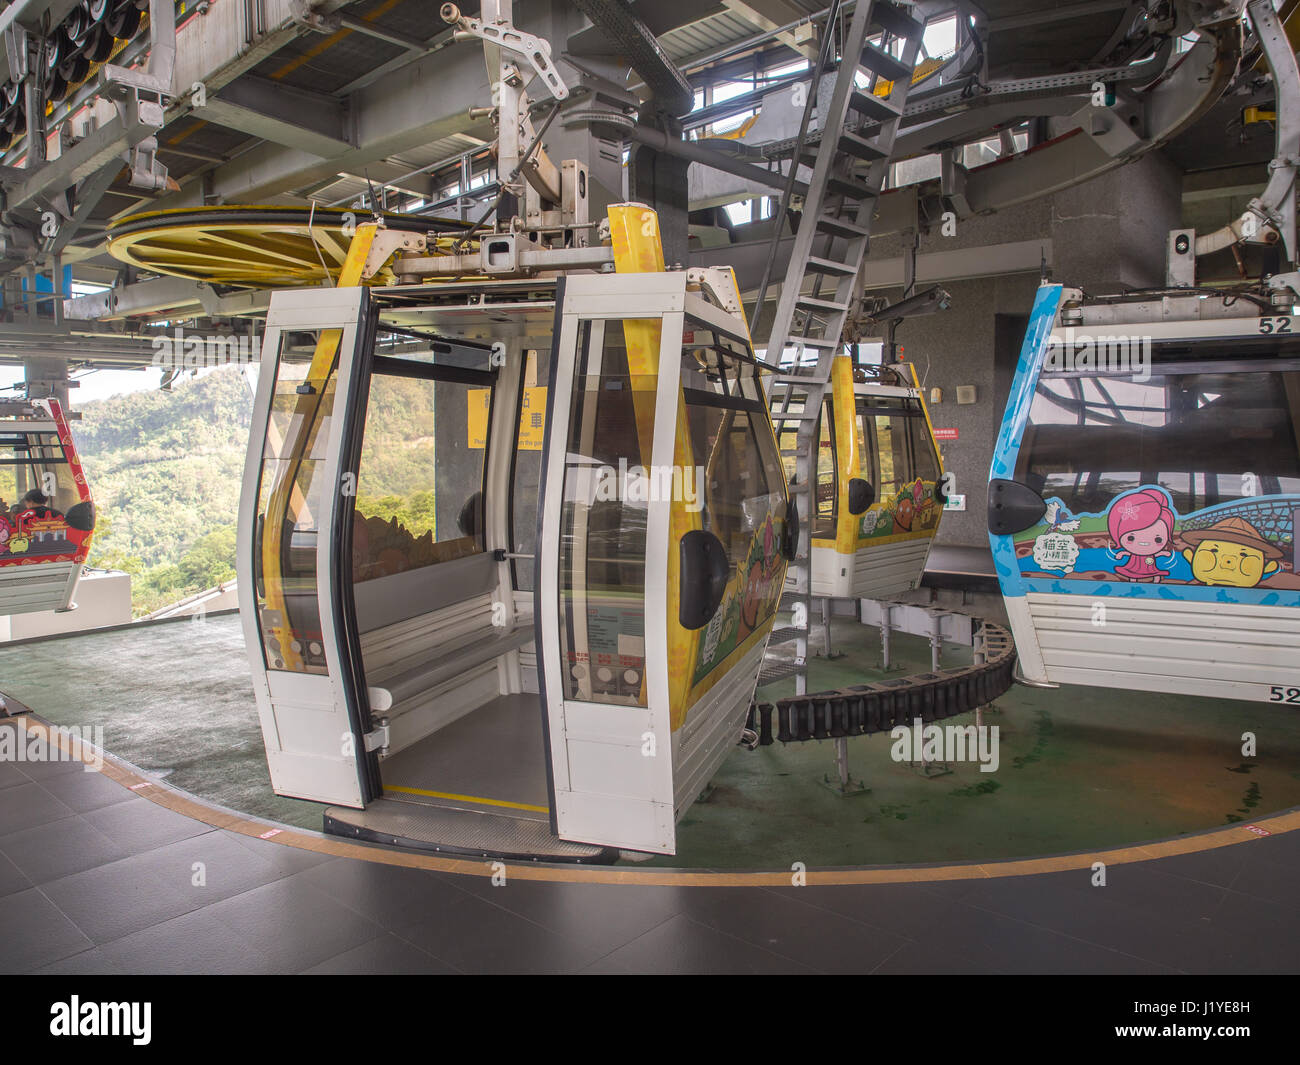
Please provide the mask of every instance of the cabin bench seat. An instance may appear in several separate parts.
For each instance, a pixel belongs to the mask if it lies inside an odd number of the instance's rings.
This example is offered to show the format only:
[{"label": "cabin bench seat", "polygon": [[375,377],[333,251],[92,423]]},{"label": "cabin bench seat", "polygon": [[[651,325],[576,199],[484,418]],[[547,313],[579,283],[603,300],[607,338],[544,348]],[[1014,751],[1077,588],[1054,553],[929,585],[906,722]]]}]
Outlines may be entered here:
[{"label": "cabin bench seat", "polygon": [[388,711],[452,680],[464,673],[532,643],[535,637],[531,617],[520,617],[510,629],[491,629],[485,632],[477,632],[453,645],[424,646],[426,660],[411,666],[409,661],[421,648],[412,647],[391,665],[367,670],[368,698],[373,712]]}]

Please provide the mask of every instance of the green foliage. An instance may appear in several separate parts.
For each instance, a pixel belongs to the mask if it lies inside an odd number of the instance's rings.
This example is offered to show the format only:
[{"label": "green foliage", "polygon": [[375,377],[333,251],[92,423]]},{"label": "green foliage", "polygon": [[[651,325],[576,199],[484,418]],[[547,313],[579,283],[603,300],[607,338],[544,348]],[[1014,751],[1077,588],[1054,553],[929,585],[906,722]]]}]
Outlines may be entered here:
[{"label": "green foliage", "polygon": [[395,495],[372,497],[359,492],[356,501],[356,510],[365,517],[377,517],[389,520],[395,517],[415,538],[435,528],[435,491],[416,491],[408,500]]},{"label": "green foliage", "polygon": [[[86,403],[72,429],[96,504],[97,526],[88,562],[92,566],[122,570],[132,575],[134,613],[141,615],[235,577],[238,508],[252,413],[252,396],[239,368],[221,368],[177,384],[172,392],[144,391]],[[384,377],[373,384],[359,478],[357,506],[362,515],[396,519],[416,537],[435,527],[433,388],[425,381]],[[464,418],[463,394],[446,393]],[[454,435],[463,455],[464,441],[462,427]]]},{"label": "green foliage", "polygon": [[252,406],[251,392],[237,368],[224,368],[178,383],[173,392],[144,391],[84,404],[81,420],[71,425],[96,505],[97,525],[88,564],[132,574],[134,612],[139,615],[234,577],[236,521]]}]

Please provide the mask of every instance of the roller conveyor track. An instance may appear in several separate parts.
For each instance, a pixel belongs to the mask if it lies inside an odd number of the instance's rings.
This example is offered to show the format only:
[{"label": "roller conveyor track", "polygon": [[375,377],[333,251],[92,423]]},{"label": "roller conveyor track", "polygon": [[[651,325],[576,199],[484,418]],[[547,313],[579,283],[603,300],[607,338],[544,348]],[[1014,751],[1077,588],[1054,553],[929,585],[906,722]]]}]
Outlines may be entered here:
[{"label": "roller conveyor track", "polygon": [[[756,703],[751,707],[746,727],[758,733],[758,745],[865,735],[910,725],[919,717],[924,724],[972,711],[1003,694],[1012,684],[1016,653],[1010,632],[1001,626],[982,621],[985,662],[833,690],[788,697],[772,703]],[[777,734],[773,734],[773,712],[777,718]]]}]

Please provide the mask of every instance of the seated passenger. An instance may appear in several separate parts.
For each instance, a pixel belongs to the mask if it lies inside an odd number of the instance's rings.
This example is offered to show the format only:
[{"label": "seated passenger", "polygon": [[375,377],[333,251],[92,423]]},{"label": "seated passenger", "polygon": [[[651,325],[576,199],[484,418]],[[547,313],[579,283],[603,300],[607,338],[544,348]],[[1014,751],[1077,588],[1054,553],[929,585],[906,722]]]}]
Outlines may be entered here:
[{"label": "seated passenger", "polygon": [[16,508],[17,513],[21,516],[38,520],[50,518],[62,518],[64,514],[50,506],[53,500],[38,489],[33,489],[24,495]]}]

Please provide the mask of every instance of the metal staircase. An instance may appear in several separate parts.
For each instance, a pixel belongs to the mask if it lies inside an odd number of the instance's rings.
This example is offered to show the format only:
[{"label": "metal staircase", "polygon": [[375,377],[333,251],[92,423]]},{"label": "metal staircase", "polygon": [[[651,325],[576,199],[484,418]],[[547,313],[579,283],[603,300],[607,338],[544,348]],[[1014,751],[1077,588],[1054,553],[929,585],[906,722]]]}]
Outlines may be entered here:
[{"label": "metal staircase", "polygon": [[[899,5],[882,1],[858,3],[841,44],[841,55],[828,105],[819,116],[820,139],[814,155],[803,147],[807,114],[790,164],[792,179],[802,163],[814,165],[767,345],[767,362],[778,369],[767,377],[768,397],[783,456],[794,458],[795,473],[790,490],[799,518],[795,557],[789,566],[784,604],[792,610],[792,625],[773,632],[768,647],[794,641],[796,652],[794,662],[770,662],[760,675],[760,684],[794,675],[797,694],[805,694],[812,604],[811,531],[817,508],[816,485],[819,422],[834,356],[840,352],[860,270],[868,252],[872,219],[884,183],[924,32],[924,23]],[[829,49],[824,49],[812,77],[809,97],[818,96]],[[767,283],[765,278],[753,317],[761,316]],[[795,429],[796,447],[784,447],[791,426]],[[888,94],[876,92],[890,82]]]}]

